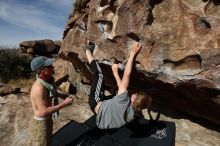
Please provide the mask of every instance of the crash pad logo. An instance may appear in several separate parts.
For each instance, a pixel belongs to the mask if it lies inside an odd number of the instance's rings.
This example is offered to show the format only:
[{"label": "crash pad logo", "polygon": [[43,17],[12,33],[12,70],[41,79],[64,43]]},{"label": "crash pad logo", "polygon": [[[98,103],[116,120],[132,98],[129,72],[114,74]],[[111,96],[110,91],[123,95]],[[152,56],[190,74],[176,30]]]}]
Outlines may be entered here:
[{"label": "crash pad logo", "polygon": [[155,134],[154,134],[150,136],[156,139],[161,139],[167,137],[167,133],[166,130],[167,130],[165,127],[164,129],[158,130],[157,130]]}]

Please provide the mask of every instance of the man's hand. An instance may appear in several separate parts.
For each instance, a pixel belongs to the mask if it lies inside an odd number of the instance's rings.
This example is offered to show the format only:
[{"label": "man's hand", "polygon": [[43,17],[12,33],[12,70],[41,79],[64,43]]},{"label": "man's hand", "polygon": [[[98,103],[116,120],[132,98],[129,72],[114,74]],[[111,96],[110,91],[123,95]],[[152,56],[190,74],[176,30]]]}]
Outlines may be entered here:
[{"label": "man's hand", "polygon": [[131,53],[137,54],[137,52],[138,54],[141,48],[141,43],[137,42],[135,44],[134,42],[132,46],[131,47]]},{"label": "man's hand", "polygon": [[73,101],[75,98],[75,96],[70,96],[66,98],[63,102],[65,105],[69,105],[73,103]]}]

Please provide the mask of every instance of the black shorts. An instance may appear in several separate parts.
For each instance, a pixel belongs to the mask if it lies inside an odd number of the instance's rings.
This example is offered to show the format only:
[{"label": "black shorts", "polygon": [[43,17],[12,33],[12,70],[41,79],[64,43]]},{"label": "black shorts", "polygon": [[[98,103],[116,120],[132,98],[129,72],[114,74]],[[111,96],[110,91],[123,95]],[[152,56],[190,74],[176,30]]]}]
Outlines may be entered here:
[{"label": "black shorts", "polygon": [[89,103],[90,107],[93,112],[95,113],[95,111],[94,111],[96,106],[98,102],[103,100],[104,98],[104,89],[103,76],[102,71],[100,67],[96,61],[97,60],[93,60],[90,64],[89,66],[91,71],[92,71],[93,76],[91,90],[90,88]]}]

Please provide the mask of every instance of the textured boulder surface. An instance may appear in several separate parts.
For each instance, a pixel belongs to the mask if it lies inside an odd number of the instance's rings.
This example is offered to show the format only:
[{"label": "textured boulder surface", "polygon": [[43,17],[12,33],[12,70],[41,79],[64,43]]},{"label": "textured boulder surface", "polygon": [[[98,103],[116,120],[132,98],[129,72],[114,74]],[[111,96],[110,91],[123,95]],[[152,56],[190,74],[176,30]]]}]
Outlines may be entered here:
[{"label": "textured boulder surface", "polygon": [[86,40],[88,40],[96,45],[94,55],[99,61],[103,70],[106,86],[113,91],[116,89],[116,83],[113,78],[110,66],[106,65],[113,56],[122,63],[126,62],[132,42],[139,41],[142,43],[142,50],[138,56],[132,76],[132,80],[129,88],[134,91],[144,91],[153,96],[153,109],[166,114],[173,115],[173,113],[181,114],[211,122],[220,126],[220,30],[220,2],[217,0],[123,0],[93,0],[91,1],[86,1],[80,5],[80,10],[76,8],[72,10],[64,31],[63,41],[59,53],[62,58],[66,60],[71,61],[76,71],[81,75],[86,77],[85,82],[89,83],[91,79],[91,74],[88,69],[88,64],[86,63],[85,54],[83,50]]},{"label": "textured boulder surface", "polygon": [[35,55],[45,55],[45,56],[53,54],[57,54],[59,50],[61,45],[61,41],[54,41],[47,39],[43,40],[38,40],[26,41],[22,42],[18,45],[20,45],[20,50],[23,54],[24,53]]}]

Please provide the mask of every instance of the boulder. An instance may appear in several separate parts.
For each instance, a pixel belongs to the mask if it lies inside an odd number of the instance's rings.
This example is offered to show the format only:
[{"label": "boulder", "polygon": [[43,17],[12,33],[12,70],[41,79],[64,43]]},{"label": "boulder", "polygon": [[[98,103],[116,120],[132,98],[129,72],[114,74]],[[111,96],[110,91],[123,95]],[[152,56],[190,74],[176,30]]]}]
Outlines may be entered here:
[{"label": "boulder", "polygon": [[135,69],[133,72],[131,79],[130,89],[136,91],[144,91],[153,96],[153,104],[152,108],[160,112],[170,111],[177,112],[207,121],[215,124],[220,125],[220,120],[219,116],[220,110],[220,31],[220,3],[216,1],[205,1],[177,0],[173,1],[167,0],[146,1],[122,0],[118,1],[112,0],[94,0],[80,6],[81,10],[73,9],[69,18],[64,32],[63,41],[59,53],[62,58],[71,61],[76,71],[90,81],[92,77],[85,59],[85,54],[83,50],[86,40],[88,40],[96,45],[94,55],[99,61],[103,70],[106,86],[114,90],[116,89],[116,83],[112,75],[110,66],[103,63],[110,62],[110,58],[114,57],[123,63],[127,60],[131,44],[136,41],[142,42],[142,48],[135,64]]},{"label": "boulder", "polygon": [[20,87],[16,87],[14,84],[13,86],[9,84],[5,84],[2,86],[0,86],[0,96],[6,95],[9,94],[16,93],[20,92]]},{"label": "boulder", "polygon": [[56,84],[61,84],[63,82],[67,81],[68,77],[69,77],[68,72],[69,74],[69,67],[71,64],[70,62],[60,59],[56,59],[54,63],[53,64],[55,73],[54,78],[54,82],[56,82]]},{"label": "boulder", "polygon": [[20,43],[20,50],[22,53],[26,53],[34,55],[41,55],[45,56],[53,54],[57,54],[60,48],[61,41],[54,41],[47,39],[43,40],[40,40],[26,41]]}]

